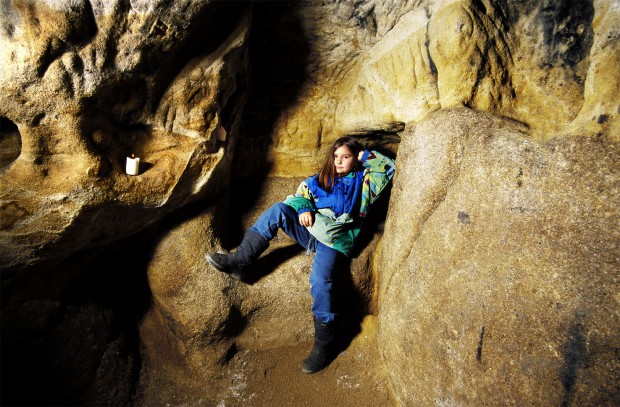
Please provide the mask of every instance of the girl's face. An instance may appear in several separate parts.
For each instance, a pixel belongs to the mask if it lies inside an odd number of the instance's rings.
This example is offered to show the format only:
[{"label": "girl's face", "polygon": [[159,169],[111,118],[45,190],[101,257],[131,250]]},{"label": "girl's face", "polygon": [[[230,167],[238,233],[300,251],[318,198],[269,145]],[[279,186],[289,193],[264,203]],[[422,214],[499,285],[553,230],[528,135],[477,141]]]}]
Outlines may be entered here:
[{"label": "girl's face", "polygon": [[345,175],[349,173],[353,169],[356,164],[357,157],[356,159],[350,149],[346,146],[340,146],[334,153],[334,162],[336,169],[336,173],[339,175]]}]

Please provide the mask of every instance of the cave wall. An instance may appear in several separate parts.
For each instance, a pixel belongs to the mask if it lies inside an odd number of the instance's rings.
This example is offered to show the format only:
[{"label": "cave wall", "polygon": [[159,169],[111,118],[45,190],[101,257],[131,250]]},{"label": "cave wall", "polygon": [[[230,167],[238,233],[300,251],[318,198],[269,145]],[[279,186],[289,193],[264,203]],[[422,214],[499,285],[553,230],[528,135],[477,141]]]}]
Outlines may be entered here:
[{"label": "cave wall", "polygon": [[244,135],[237,152],[247,166],[237,171],[247,174],[256,162],[251,157],[270,156],[270,169],[273,174],[288,174],[293,171],[301,176],[316,169],[314,157],[321,147],[343,134],[390,135],[400,133],[405,123],[419,121],[436,109],[464,106],[505,116],[527,124],[531,139],[545,140],[564,133],[579,134],[600,132],[617,139],[617,100],[618,76],[614,70],[619,56],[614,42],[617,38],[617,4],[608,1],[588,2],[562,1],[558,2],[450,1],[303,2],[295,7],[294,13],[282,17],[280,4],[263,5],[254,17],[258,21],[269,21],[261,38],[270,46],[265,52],[269,61],[281,59],[281,48],[291,56],[282,62],[291,75],[280,75],[282,65],[260,64],[251,88],[262,96],[266,88],[293,87],[296,92],[252,98],[247,109],[257,112],[258,119],[244,121]]},{"label": "cave wall", "polygon": [[[399,404],[489,404],[507,400],[513,404],[617,403],[618,360],[617,233],[619,74],[619,6],[614,0],[542,2],[475,1],[237,2],[190,0],[171,3],[163,1],[7,1],[0,6],[0,144],[0,266],[3,294],[3,343],[18,344],[23,334],[36,346],[38,338],[52,338],[86,320],[105,338],[96,349],[127,345],[125,363],[103,369],[133,378],[139,357],[118,322],[127,304],[75,300],[69,288],[91,269],[83,254],[147,241],[141,268],[116,267],[146,277],[148,309],[140,313],[146,360],[164,344],[174,362],[209,377],[233,346],[271,346],[308,337],[307,301],[280,295],[284,286],[304,291],[305,275],[290,272],[308,268],[308,259],[298,255],[276,267],[257,294],[205,271],[204,250],[233,247],[227,190],[245,176],[260,176],[267,194],[257,201],[246,190],[243,228],[256,210],[285,195],[297,180],[316,170],[316,159],[337,136],[354,133],[367,142],[397,154],[398,171],[384,232],[352,263],[352,277],[367,311],[378,315],[382,359],[391,374],[391,391]],[[125,156],[135,153],[144,160],[138,177],[124,174]],[[104,378],[88,359],[65,369]],[[282,327],[282,335],[260,342],[273,325]],[[83,397],[106,400],[95,392]],[[121,285],[123,272],[112,280]],[[131,388],[118,397],[130,398]]]},{"label": "cave wall", "polygon": [[[246,59],[245,41],[249,27],[250,9],[217,2],[192,1],[178,2],[171,7],[165,2],[82,2],[4,2],[2,8],[2,51],[0,115],[11,137],[3,135],[3,149],[13,149],[15,160],[5,159],[2,169],[2,269],[19,269],[51,260],[56,261],[80,249],[98,246],[135,233],[173,209],[222,188],[230,162],[228,131],[235,131],[231,119],[239,108],[245,79]],[[142,159],[139,177],[125,175],[125,159],[133,154]]]},{"label": "cave wall", "polygon": [[[247,38],[252,17],[249,4],[200,1],[167,2],[163,1],[10,1],[0,4],[0,151],[0,267],[2,279],[2,404],[129,405],[135,396],[144,366],[137,324],[149,308],[152,297],[146,273],[156,239],[148,230],[170,214],[189,203],[215,194],[228,183],[234,145],[235,117],[242,105],[247,78]],[[132,154],[142,158],[139,176],[125,174],[125,159]]]}]

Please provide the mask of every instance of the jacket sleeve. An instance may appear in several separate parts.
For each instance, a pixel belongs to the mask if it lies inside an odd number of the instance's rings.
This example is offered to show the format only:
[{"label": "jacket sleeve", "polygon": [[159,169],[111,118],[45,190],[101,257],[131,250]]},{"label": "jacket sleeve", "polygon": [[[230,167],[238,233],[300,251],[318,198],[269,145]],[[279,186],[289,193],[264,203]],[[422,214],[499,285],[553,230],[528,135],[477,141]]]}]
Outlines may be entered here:
[{"label": "jacket sleeve", "polygon": [[296,210],[299,215],[306,212],[314,212],[316,209],[314,204],[314,200],[313,195],[308,186],[310,178],[308,178],[301,183],[297,189],[294,195],[290,195],[285,198],[284,203]]},{"label": "jacket sleeve", "polygon": [[363,203],[362,214],[364,216],[367,209],[366,205],[372,204],[379,196],[382,191],[389,183],[393,177],[395,172],[395,164],[393,160],[376,151],[365,151],[361,160],[362,164],[365,169],[364,181],[362,191]]}]

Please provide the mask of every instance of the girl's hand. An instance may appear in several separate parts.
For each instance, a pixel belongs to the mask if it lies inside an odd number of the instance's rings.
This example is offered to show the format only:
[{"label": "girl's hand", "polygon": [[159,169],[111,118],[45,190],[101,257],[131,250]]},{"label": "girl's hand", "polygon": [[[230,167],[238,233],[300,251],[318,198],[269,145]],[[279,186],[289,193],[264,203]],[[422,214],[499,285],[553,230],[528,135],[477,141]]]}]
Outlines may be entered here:
[{"label": "girl's hand", "polygon": [[312,212],[305,212],[299,215],[299,221],[302,226],[308,227],[312,226],[314,221]]}]

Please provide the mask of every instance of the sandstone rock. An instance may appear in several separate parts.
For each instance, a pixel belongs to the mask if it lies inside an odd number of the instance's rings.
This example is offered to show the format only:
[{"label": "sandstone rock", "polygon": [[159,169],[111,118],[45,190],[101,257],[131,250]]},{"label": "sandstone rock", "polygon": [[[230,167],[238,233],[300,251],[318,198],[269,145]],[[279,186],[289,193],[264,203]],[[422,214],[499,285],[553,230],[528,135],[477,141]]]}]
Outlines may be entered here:
[{"label": "sandstone rock", "polygon": [[[99,264],[106,264],[106,268],[99,268],[83,255],[79,263],[75,261],[62,264],[61,270],[51,270],[29,282],[26,287],[3,289],[2,320],[3,374],[2,383],[3,388],[2,403],[9,405],[27,404],[40,405],[59,404],[68,405],[129,405],[136,390],[141,366],[135,325],[132,329],[127,304],[136,304],[142,293],[137,291],[127,275],[137,268],[134,262],[131,268],[124,269],[109,256],[107,262],[95,257]],[[89,272],[83,273],[82,267]]]},{"label": "sandstone rock", "polygon": [[[167,2],[100,3],[66,2],[2,3],[2,61],[11,61],[0,68],[0,116],[2,120],[2,148],[9,148],[0,171],[1,253],[2,269],[18,269],[61,260],[77,250],[104,244],[139,231],[171,210],[207,193],[217,191],[226,181],[232,155],[227,153],[227,132],[235,133],[235,124],[229,117],[239,108],[242,100],[237,90],[240,73],[245,69],[245,44],[250,16],[244,10],[219,3],[185,1],[168,8]],[[143,159],[140,174],[134,178],[125,174],[125,157],[135,154]]]},{"label": "sandstone rock", "polygon": [[620,344],[618,332],[618,207],[615,198],[620,187],[618,143],[605,137],[587,136],[560,137],[544,142],[533,141],[523,126],[508,120],[463,109],[437,112],[405,131],[399,151],[398,168],[382,245],[379,309],[379,342],[397,401],[404,405],[434,405],[560,404],[599,405],[613,402],[620,365],[613,354]]},{"label": "sandstone rock", "polygon": [[[259,71],[252,88],[267,89],[287,84],[277,96],[252,98],[246,112],[245,138],[240,142],[239,153],[245,158],[236,165],[237,174],[250,174],[253,167],[264,165],[268,156],[268,167],[274,175],[302,175],[315,170],[313,157],[337,137],[348,133],[375,132],[392,134],[393,123],[417,122],[436,109],[464,106],[512,118],[529,125],[531,137],[542,140],[566,133],[568,128],[587,129],[587,134],[602,133],[617,137],[618,76],[611,71],[619,59],[617,46],[619,13],[613,1],[600,1],[577,7],[567,2],[548,5],[539,2],[469,1],[420,1],[416,2],[360,1],[354,5],[340,2],[307,2],[293,11],[265,4],[257,6],[256,24],[273,23],[264,43],[256,52],[271,59],[282,47],[293,46],[292,58],[286,62],[287,71],[283,72],[271,65],[252,64]],[[261,125],[266,112],[269,121]]]},{"label": "sandstone rock", "polygon": [[[207,381],[216,376],[225,363],[238,349],[265,349],[311,341],[313,334],[310,288],[308,281],[313,259],[293,240],[281,232],[251,270],[255,277],[251,286],[241,283],[218,271],[208,264],[204,256],[209,251],[222,250],[235,218],[239,221],[244,232],[265,209],[294,192],[301,180],[297,178],[272,178],[263,183],[256,197],[248,196],[247,191],[252,187],[240,188],[237,193],[247,199],[255,199],[251,210],[242,214],[236,211],[242,202],[215,202],[205,209],[197,208],[195,214],[176,223],[168,230],[162,230],[162,237],[149,264],[149,284],[153,297],[153,309],[141,324],[142,337],[146,344],[146,362],[150,370],[166,361],[189,371]],[[373,310],[374,278],[371,271],[371,254],[378,241],[373,238],[373,229],[366,232],[366,245],[356,259],[335,278],[336,304],[346,336],[360,329],[361,315]],[[231,240],[237,244],[241,237],[235,235]],[[195,376],[191,381],[200,382]],[[299,355],[300,362],[305,355]]]},{"label": "sandstone rock", "polygon": [[[610,0],[579,8],[560,3],[546,8],[535,2],[506,3],[497,1],[377,2],[368,0],[354,4],[309,2],[302,5],[258,3],[255,9],[251,62],[253,78],[247,94],[251,102],[243,115],[231,120],[244,88],[238,72],[245,72],[244,41],[249,22],[220,2],[182,1],[162,14],[164,2],[101,3],[75,2],[46,2],[3,6],[3,58],[12,62],[1,67],[3,128],[10,127],[5,144],[10,152],[2,174],[4,247],[20,247],[20,257],[7,251],[7,265],[32,264],[63,253],[63,230],[84,232],[83,224],[95,223],[95,230],[79,242],[81,248],[135,232],[143,222],[105,228],[90,219],[117,216],[110,202],[149,207],[147,219],[160,217],[154,208],[174,207],[206,190],[214,164],[224,156],[219,169],[225,173],[230,156],[218,150],[221,140],[243,134],[237,153],[237,174],[247,174],[270,166],[272,175],[299,176],[316,171],[316,158],[333,139],[345,133],[364,134],[375,132],[394,135],[402,123],[419,120],[438,108],[464,105],[517,119],[529,125],[532,137],[545,139],[565,128],[617,135],[617,75],[612,74],[619,52],[613,40],[618,37],[618,12]],[[127,179],[121,174],[124,157],[133,152],[141,154],[149,167],[141,179]],[[32,196],[23,185],[38,185]],[[15,128],[22,140],[15,144]]]},{"label": "sandstone rock", "polygon": [[[91,277],[97,267],[87,257],[104,246],[110,262],[118,252],[115,243],[141,231],[188,202],[214,193],[227,183],[236,129],[235,114],[241,108],[250,13],[247,7],[208,1],[153,2],[19,1],[0,4],[0,176],[0,268],[2,280],[2,310],[2,331],[3,357],[3,403],[130,405],[140,370],[136,333],[125,325],[140,301],[135,291],[127,304],[112,306],[87,289],[77,295],[70,289],[78,279]],[[113,302],[135,270],[113,265],[127,273],[121,278],[109,272],[103,286],[115,286],[104,294]],[[125,158],[133,153],[143,158],[139,176],[125,175]],[[88,254],[73,256],[81,250]]]}]

